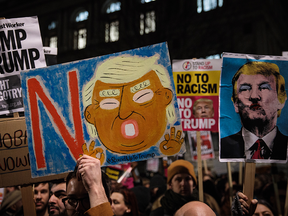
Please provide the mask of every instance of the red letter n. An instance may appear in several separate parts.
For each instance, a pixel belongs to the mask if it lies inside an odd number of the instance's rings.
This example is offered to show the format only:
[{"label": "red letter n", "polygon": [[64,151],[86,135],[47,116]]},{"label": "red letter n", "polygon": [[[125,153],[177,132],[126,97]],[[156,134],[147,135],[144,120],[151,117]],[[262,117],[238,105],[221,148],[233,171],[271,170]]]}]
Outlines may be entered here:
[{"label": "red letter n", "polygon": [[[40,126],[40,119],[38,105],[38,101],[41,100],[52,118],[51,121],[53,121],[57,128],[55,128],[56,132],[58,128],[58,130],[69,149],[75,159],[77,159],[82,151],[82,145],[84,142],[83,131],[81,121],[78,82],[77,75],[76,71],[72,71],[68,73],[68,81],[69,89],[71,97],[71,108],[75,134],[74,137],[70,134],[66,124],[63,121],[60,115],[57,111],[54,105],[54,101],[51,101],[47,96],[43,88],[39,82],[36,78],[32,78],[27,81],[27,85],[29,98],[32,132],[33,139],[34,145],[34,149],[36,160],[38,170],[46,167],[44,156],[43,147],[43,142],[42,138],[41,133],[43,133],[40,128],[45,128]],[[37,99],[37,94],[39,99]]]}]

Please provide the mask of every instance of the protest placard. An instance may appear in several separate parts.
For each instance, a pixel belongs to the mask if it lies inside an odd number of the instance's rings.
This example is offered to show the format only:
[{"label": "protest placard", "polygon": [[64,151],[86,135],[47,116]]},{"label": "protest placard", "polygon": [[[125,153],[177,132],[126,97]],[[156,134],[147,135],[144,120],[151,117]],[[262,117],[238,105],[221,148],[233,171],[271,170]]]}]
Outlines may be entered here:
[{"label": "protest placard", "polygon": [[270,162],[277,163],[285,163],[287,160],[287,151],[288,129],[287,125],[288,117],[287,113],[288,109],[286,102],[287,98],[285,82],[288,78],[287,70],[288,66],[288,57],[226,53],[223,53],[223,62],[221,75],[220,100],[220,161],[239,161],[254,160],[258,163],[266,163]]},{"label": "protest placard", "polygon": [[45,59],[47,66],[49,66],[57,64],[57,54],[58,50],[57,48],[47,47],[43,47],[45,58]]},{"label": "protest placard", "polygon": [[182,125],[184,131],[204,130],[218,132],[218,111],[219,85],[221,65],[221,59],[215,59],[211,60],[203,59],[195,59],[191,60],[173,60],[173,74],[179,108]]},{"label": "protest placard", "polygon": [[31,176],[30,164],[29,155],[26,126],[24,117],[17,118],[4,118],[0,119],[0,187],[15,186],[21,185],[25,185],[38,182],[45,181],[62,178],[66,176],[66,174],[54,175],[37,178],[32,179]]},{"label": "protest placard", "polygon": [[[200,133],[201,151],[201,158],[202,160],[213,159],[215,155],[214,154],[214,150],[210,131],[199,131]],[[197,136],[196,132],[198,131],[187,131],[187,138],[189,143],[192,160],[197,161]]]},{"label": "protest placard", "polygon": [[20,71],[35,68],[46,67],[41,36],[37,17],[26,17],[22,18],[4,19],[0,20],[0,115],[16,112],[24,111],[23,105],[21,84],[20,79]]},{"label": "protest placard", "polygon": [[73,170],[79,156],[84,153],[100,159],[102,166],[112,165],[161,157],[167,155],[183,154],[185,150],[184,141],[169,56],[166,42],[155,45],[85,60],[47,67],[26,72],[21,72],[27,130],[32,173],[33,177],[55,174]]}]

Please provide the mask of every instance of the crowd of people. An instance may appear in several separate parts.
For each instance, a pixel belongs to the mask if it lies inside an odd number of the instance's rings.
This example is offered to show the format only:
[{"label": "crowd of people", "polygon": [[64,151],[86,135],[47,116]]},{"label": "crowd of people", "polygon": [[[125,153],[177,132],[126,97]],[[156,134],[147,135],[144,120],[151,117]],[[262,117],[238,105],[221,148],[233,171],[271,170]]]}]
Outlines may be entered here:
[{"label": "crowd of people", "polygon": [[[201,215],[210,216],[233,215],[274,216],[279,215],[279,209],[277,207],[276,199],[271,178],[267,175],[256,175],[254,197],[257,199],[249,200],[247,196],[241,192],[243,188],[237,182],[236,177],[233,186],[234,199],[231,207],[228,181],[224,176],[216,178],[211,172],[204,172],[203,180],[204,198],[203,202],[199,202],[198,179],[194,170],[194,166],[188,161],[181,159],[176,160],[170,164],[167,170],[167,177],[159,173],[155,173],[149,180],[139,177],[134,182],[134,187],[128,188],[120,183],[112,182],[102,169],[98,159],[84,155],[77,160],[77,164],[74,171],[68,174],[66,178],[47,182],[38,183],[33,186],[35,207],[37,216],[72,216],[76,215],[129,216],[185,216],[189,215],[196,216]],[[0,208],[0,216],[6,216],[11,215],[20,216],[24,215],[21,193],[20,187],[7,187],[5,196]],[[285,177],[279,177],[278,188],[279,194],[286,193]],[[280,211],[284,212],[284,204],[283,202]],[[133,169],[137,168],[134,162]]]}]

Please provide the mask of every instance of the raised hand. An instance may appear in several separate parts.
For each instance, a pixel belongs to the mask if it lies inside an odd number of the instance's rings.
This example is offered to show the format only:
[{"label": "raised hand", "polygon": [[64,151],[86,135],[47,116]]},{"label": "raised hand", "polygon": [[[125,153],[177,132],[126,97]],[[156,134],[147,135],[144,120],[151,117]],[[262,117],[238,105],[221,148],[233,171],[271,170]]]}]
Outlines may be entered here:
[{"label": "raised hand", "polygon": [[77,160],[77,164],[78,168],[77,173],[78,179],[82,179],[82,182],[85,188],[89,195],[90,205],[92,207],[99,205],[105,202],[108,202],[108,199],[105,193],[104,186],[103,188],[102,182],[101,167],[100,160],[94,157],[89,156],[84,154],[84,155]]},{"label": "raised hand", "polygon": [[166,155],[171,155],[175,154],[179,152],[184,141],[184,138],[180,139],[182,134],[182,131],[180,130],[177,131],[176,138],[175,135],[175,127],[171,127],[170,133],[170,137],[169,134],[167,134],[164,136],[165,140],[161,142],[159,147],[161,152]]},{"label": "raised hand", "polygon": [[[101,163],[101,166],[104,162],[105,158],[105,154],[103,153],[103,149],[99,147],[96,147],[94,150],[95,145],[95,141],[93,141],[90,143],[89,150],[88,150],[85,142],[82,146],[83,154],[88,155],[95,158],[99,159]],[[80,158],[81,157],[84,155],[80,154]]]}]

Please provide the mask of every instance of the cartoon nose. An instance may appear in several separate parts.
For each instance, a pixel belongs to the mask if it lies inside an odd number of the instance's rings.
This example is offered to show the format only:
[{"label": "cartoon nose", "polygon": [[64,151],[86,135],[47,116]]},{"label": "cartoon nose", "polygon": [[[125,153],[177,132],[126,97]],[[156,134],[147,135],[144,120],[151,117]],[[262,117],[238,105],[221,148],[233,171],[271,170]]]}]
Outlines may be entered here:
[{"label": "cartoon nose", "polygon": [[128,117],[132,115],[133,111],[133,109],[132,105],[133,101],[131,100],[130,102],[126,97],[126,99],[122,97],[119,107],[119,109],[118,114],[120,119],[123,120],[127,119]]}]

